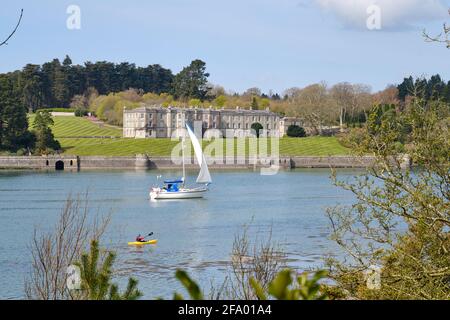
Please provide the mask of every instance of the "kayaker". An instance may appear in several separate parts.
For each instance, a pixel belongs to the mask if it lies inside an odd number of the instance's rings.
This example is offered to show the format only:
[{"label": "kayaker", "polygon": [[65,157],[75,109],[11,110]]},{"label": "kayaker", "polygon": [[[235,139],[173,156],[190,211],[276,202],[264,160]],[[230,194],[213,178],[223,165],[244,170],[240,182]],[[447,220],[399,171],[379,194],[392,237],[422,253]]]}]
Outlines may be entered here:
[{"label": "kayaker", "polygon": [[136,238],[136,242],[145,242],[145,238],[139,234]]}]

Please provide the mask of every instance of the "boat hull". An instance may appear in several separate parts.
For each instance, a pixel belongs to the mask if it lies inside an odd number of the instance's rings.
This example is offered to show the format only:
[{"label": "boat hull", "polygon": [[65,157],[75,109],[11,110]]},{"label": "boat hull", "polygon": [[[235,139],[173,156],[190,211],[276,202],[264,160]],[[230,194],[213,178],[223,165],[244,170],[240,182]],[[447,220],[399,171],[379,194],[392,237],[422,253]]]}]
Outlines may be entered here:
[{"label": "boat hull", "polygon": [[150,198],[153,200],[176,199],[188,199],[203,198],[205,194],[208,190],[205,188],[199,188],[195,189],[182,189],[178,191],[174,192],[164,191],[166,190],[155,189],[150,192]]},{"label": "boat hull", "polygon": [[155,239],[153,240],[151,240],[143,242],[128,242],[128,245],[133,246],[139,246],[152,244],[156,244],[157,242],[157,240]]}]

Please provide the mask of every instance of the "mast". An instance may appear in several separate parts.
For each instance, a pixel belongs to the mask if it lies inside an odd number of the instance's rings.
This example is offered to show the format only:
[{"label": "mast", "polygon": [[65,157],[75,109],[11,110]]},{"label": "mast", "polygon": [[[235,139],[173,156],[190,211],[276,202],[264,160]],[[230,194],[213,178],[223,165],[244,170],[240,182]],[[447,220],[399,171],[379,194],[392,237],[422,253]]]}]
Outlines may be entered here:
[{"label": "mast", "polygon": [[183,178],[182,176],[183,184],[183,188],[185,184],[185,175],[186,177],[185,168],[185,157],[184,153],[185,141],[185,137],[183,134],[182,141],[182,158]]}]

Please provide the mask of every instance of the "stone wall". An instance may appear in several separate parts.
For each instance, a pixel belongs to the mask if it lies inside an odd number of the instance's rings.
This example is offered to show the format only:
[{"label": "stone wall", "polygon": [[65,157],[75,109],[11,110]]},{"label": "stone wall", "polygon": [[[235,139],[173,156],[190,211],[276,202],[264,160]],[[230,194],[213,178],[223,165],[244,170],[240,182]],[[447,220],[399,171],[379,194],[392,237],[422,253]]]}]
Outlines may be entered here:
[{"label": "stone wall", "polygon": [[79,160],[77,156],[0,156],[0,168],[9,169],[54,169],[58,166],[59,168],[70,169],[78,169]]},{"label": "stone wall", "polygon": [[340,168],[365,168],[372,165],[374,162],[374,157],[367,156],[365,157],[343,156],[317,157],[306,156],[304,157],[292,157],[291,160],[293,168],[327,168],[331,167]]},{"label": "stone wall", "polygon": [[[137,155],[139,156],[121,157],[87,156],[44,156],[40,157],[32,156],[4,156],[0,157],[0,169],[62,169],[66,170],[101,169],[160,169],[181,168],[181,158],[174,164],[170,157],[149,157],[145,155]],[[278,165],[283,168],[326,168],[330,167],[341,168],[364,168],[370,166],[374,163],[374,157],[333,156],[327,157],[308,157],[283,157],[278,160]],[[266,162],[250,158],[228,158],[208,165],[212,169],[228,169],[266,167],[270,164],[275,165],[275,161]],[[198,164],[193,159],[186,161],[186,168],[198,168]],[[404,168],[411,165],[409,157],[405,156],[404,161]]]},{"label": "stone wall", "polygon": [[[133,156],[131,157],[115,157],[93,156],[80,156],[79,161],[80,169],[96,169],[100,168],[111,169],[120,169],[135,168],[138,158]],[[141,167],[147,167],[142,165]]]}]

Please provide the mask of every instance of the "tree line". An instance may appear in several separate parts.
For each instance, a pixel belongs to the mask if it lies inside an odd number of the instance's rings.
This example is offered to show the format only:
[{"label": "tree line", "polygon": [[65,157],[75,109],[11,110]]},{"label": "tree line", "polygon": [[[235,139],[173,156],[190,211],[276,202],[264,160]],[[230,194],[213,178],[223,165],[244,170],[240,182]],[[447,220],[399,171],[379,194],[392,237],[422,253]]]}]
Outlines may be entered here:
[{"label": "tree line", "polygon": [[74,65],[68,55],[61,63],[59,59],[54,59],[41,65],[35,64],[27,64],[23,68],[3,75],[11,81],[13,88],[18,94],[22,103],[28,110],[33,112],[42,108],[64,108],[69,107],[74,97],[78,95],[83,95],[87,92],[95,90],[98,94],[105,95],[114,92],[118,92],[133,88],[142,92],[163,93],[169,93],[179,99],[192,98],[204,99],[207,91],[207,77],[210,75],[205,72],[205,63],[200,60],[195,60],[178,74],[174,75],[171,70],[156,64],[145,67],[138,67],[132,63],[124,62],[118,64],[106,61],[86,62],[82,65]]},{"label": "tree line", "polygon": [[310,85],[303,88],[294,87],[286,90],[280,94],[272,91],[265,93],[258,88],[250,88],[242,93],[230,92],[221,86],[208,83],[209,74],[206,70],[206,63],[198,59],[193,61],[177,74],[157,64],[141,67],[126,62],[117,64],[105,61],[87,62],[82,65],[73,64],[68,55],[61,63],[58,58],[40,65],[28,64],[22,69],[0,75],[0,150],[17,150],[29,146],[30,136],[26,117],[26,113],[49,108],[75,108],[80,116],[90,111],[110,124],[122,125],[123,106],[132,109],[144,104],[183,107],[190,106],[222,108],[234,108],[263,109],[267,108],[282,115],[302,118],[305,126],[313,133],[322,134],[324,129],[331,126],[340,126],[342,132],[346,127],[359,126],[367,121],[368,112],[376,104],[403,105],[413,96],[429,100],[439,100],[450,104],[450,81],[446,82],[437,74],[428,79],[407,77],[398,86],[392,85],[381,91],[373,93],[370,86],[363,84],[353,84],[344,82],[329,86],[324,82]]},{"label": "tree line", "polygon": [[[71,104],[72,108],[93,112],[99,117],[112,124],[122,125],[122,115],[124,105],[129,109],[136,108],[142,105],[156,105],[182,107],[191,106],[198,107],[229,108],[258,109],[263,110],[267,108],[284,116],[301,118],[310,131],[315,134],[323,134],[329,126],[338,126],[342,129],[355,126],[359,127],[367,121],[368,113],[375,104],[404,106],[411,96],[419,96],[420,88],[424,88],[422,97],[426,100],[433,99],[439,99],[446,103],[450,103],[450,83],[445,83],[438,74],[429,79],[421,78],[416,79],[406,78],[398,85],[391,85],[380,91],[373,93],[370,86],[363,84],[343,82],[330,86],[324,82],[309,85],[303,88],[296,87],[285,90],[282,94],[272,92],[264,93],[258,88],[250,88],[242,93],[229,92],[219,85],[208,85],[205,80],[202,94],[203,99],[187,95],[183,98],[177,97],[169,92],[157,93],[150,92],[146,93],[137,89],[130,89],[125,91],[103,95],[94,90],[88,92],[84,95],[74,97]],[[181,82],[190,82],[186,79]]]}]

